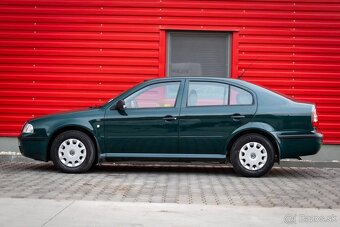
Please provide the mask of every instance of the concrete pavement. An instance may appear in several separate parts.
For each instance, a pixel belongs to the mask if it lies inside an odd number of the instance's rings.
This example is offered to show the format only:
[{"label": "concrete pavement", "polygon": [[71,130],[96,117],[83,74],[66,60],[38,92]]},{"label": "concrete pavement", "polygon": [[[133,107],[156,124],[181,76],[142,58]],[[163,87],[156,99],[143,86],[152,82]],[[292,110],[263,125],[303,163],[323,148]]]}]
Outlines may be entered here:
[{"label": "concrete pavement", "polygon": [[160,203],[140,203],[118,202],[94,201],[70,201],[64,200],[60,201],[40,199],[24,199],[0,198],[0,222],[1,226],[16,227],[44,226],[48,227],[61,226],[130,226],[138,227],[141,226],[174,226],[178,227],[185,226],[246,226],[251,225],[252,227],[293,226],[339,226],[340,210],[320,209],[308,208],[310,209],[278,207],[273,208],[233,206],[201,205],[196,205]]}]

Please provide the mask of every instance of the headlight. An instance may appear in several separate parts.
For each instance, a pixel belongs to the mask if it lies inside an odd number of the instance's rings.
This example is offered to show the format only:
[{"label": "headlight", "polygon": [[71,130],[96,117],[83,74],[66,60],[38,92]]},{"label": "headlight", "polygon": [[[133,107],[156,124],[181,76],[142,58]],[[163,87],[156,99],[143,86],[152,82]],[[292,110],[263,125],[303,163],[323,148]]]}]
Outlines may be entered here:
[{"label": "headlight", "polygon": [[27,123],[24,127],[22,133],[33,133],[34,131],[33,125]]}]

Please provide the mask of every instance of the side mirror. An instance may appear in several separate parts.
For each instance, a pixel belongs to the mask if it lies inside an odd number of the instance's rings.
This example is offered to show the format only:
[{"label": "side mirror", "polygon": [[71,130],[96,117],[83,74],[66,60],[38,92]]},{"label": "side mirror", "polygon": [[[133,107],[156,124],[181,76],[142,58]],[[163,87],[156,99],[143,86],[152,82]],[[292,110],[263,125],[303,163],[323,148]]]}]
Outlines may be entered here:
[{"label": "side mirror", "polygon": [[125,102],[124,100],[119,100],[116,104],[116,110],[120,111],[124,111],[126,109]]}]

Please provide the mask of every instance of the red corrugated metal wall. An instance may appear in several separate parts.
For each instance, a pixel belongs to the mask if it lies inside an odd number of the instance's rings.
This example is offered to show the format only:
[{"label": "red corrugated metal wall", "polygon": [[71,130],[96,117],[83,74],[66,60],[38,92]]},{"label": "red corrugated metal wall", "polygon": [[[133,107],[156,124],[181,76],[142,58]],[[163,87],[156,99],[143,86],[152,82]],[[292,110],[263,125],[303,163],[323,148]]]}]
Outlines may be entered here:
[{"label": "red corrugated metal wall", "polygon": [[210,30],[234,31],[233,58],[233,72],[245,70],[244,79],[270,88],[294,97],[299,100],[317,103],[320,122],[320,129],[325,135],[325,143],[340,144],[340,2],[336,0],[293,0],[232,1],[140,0],[136,1],[52,0],[1,0],[0,5],[0,136],[16,136],[27,119],[37,116],[101,103],[145,79],[164,76],[165,48],[165,29]]}]

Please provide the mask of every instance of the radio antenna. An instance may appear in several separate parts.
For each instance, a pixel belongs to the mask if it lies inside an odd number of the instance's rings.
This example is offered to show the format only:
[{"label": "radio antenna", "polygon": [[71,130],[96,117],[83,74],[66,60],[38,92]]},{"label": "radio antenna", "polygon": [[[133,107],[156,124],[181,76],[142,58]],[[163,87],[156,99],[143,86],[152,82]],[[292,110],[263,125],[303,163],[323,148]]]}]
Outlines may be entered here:
[{"label": "radio antenna", "polygon": [[244,68],[242,72],[239,76],[238,74],[238,79],[242,79],[243,76],[245,72],[245,70]]}]

